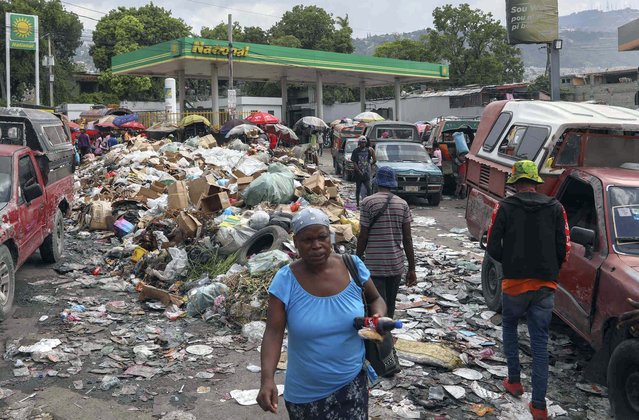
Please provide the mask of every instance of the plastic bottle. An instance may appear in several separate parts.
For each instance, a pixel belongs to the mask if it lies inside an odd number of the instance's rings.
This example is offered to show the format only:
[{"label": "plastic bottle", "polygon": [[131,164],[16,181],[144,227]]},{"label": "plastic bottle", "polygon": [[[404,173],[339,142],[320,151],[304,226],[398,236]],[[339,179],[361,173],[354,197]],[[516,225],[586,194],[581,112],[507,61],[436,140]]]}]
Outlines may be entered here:
[{"label": "plastic bottle", "polygon": [[354,325],[356,329],[369,328],[373,329],[380,333],[387,332],[397,328],[402,328],[403,326],[402,321],[397,321],[387,317],[357,317],[354,321]]}]

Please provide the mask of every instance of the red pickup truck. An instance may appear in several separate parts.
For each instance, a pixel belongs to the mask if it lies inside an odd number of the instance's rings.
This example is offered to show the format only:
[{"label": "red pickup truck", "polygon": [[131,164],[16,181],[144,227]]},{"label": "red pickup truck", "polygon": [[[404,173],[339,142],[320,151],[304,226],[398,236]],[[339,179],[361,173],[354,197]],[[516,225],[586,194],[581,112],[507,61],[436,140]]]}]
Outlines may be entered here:
[{"label": "red pickup truck", "polygon": [[[560,102],[518,101],[496,101],[486,107],[468,158],[469,163],[466,181],[469,191],[466,212],[468,230],[483,245],[493,209],[500,199],[515,192],[504,183],[513,163],[524,158],[535,161],[545,182],[539,187],[539,191],[557,198],[565,208],[567,214],[572,248],[568,259],[559,273],[554,312],[598,351],[597,358],[607,370],[607,381],[612,408],[619,419],[639,419],[639,331],[632,328],[617,328],[619,316],[634,309],[626,299],[639,300],[639,112],[625,108]],[[482,290],[487,306],[495,311],[501,309],[501,266],[486,254],[482,268]]]},{"label": "red pickup truck", "polygon": [[[57,262],[63,253],[64,225],[63,215],[69,210],[73,197],[72,146],[58,118],[33,111],[26,113],[16,108],[0,109],[0,319],[7,317],[11,312],[15,289],[15,272],[38,248],[44,262]],[[44,151],[33,150],[29,144]]]}]

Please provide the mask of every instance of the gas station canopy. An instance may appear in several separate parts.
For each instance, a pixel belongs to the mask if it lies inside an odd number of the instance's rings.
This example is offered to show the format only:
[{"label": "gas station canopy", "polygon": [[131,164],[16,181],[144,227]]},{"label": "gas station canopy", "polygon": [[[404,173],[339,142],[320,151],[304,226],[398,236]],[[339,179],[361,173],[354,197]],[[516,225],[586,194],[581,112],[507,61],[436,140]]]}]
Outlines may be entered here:
[{"label": "gas station canopy", "polygon": [[[284,77],[290,82],[316,83],[319,72],[324,84],[360,86],[371,87],[392,85],[397,82],[402,83],[424,82],[441,79],[448,79],[448,65],[321,51],[237,42],[233,44],[233,78],[239,80],[264,81],[279,81]],[[228,41],[186,37],[158,44],[112,57],[112,70],[115,75],[137,75],[161,77],[172,77],[184,71],[183,77],[194,79],[209,79],[214,71],[219,74],[220,79],[225,79],[228,74]]]},{"label": "gas station canopy", "polygon": [[618,28],[618,51],[639,51],[639,19],[636,19]]}]

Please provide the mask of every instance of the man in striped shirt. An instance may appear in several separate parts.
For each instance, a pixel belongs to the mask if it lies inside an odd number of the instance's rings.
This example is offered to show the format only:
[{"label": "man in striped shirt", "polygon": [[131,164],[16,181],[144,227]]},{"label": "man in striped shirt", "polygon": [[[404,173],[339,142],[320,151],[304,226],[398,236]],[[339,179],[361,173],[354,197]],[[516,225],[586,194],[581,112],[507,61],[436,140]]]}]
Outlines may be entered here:
[{"label": "man in striped shirt", "polygon": [[404,270],[404,253],[408,261],[408,269],[406,284],[413,287],[416,283],[415,263],[411,232],[412,217],[407,202],[391,192],[391,188],[397,188],[396,174],[391,167],[381,167],[377,170],[376,181],[379,192],[365,198],[362,202],[360,213],[360,224],[361,228],[356,253],[361,258],[365,255],[365,262],[371,273],[371,277],[377,289],[387,305],[387,316],[393,317],[395,308],[395,301],[399,286]]}]

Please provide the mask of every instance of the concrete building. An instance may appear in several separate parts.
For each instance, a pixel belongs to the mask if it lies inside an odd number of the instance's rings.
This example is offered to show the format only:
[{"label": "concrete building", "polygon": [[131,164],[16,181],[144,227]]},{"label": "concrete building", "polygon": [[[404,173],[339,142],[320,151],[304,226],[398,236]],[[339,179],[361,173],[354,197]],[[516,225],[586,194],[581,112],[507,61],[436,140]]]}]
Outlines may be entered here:
[{"label": "concrete building", "polygon": [[561,94],[562,100],[578,102],[590,101],[635,109],[639,106],[639,86],[638,79],[639,71],[636,67],[631,69],[614,70],[581,74],[562,75],[561,80]]}]

